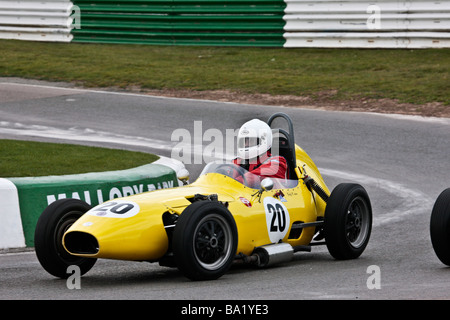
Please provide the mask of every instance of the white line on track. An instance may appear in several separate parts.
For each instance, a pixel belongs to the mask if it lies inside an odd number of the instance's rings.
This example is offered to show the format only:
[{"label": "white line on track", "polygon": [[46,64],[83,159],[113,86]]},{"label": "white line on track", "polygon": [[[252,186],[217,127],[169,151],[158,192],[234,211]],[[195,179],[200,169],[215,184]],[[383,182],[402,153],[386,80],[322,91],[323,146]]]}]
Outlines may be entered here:
[{"label": "white line on track", "polygon": [[389,193],[391,196],[399,199],[402,205],[401,207],[389,212],[381,213],[374,213],[374,221],[373,225],[376,226],[388,223],[396,222],[411,216],[422,213],[428,210],[432,207],[433,201],[431,198],[420,191],[409,188],[403,184],[388,180],[356,173],[352,173],[333,169],[322,168],[320,171],[322,175],[324,175],[342,179],[350,180],[365,186],[371,186]]},{"label": "white line on track", "polygon": [[173,143],[159,140],[142,137],[122,135],[104,131],[98,131],[87,128],[80,128],[74,127],[67,129],[37,125],[30,125],[14,122],[0,121],[0,133],[21,136],[30,136],[74,141],[110,143],[122,145],[145,147],[161,150],[171,150]]}]

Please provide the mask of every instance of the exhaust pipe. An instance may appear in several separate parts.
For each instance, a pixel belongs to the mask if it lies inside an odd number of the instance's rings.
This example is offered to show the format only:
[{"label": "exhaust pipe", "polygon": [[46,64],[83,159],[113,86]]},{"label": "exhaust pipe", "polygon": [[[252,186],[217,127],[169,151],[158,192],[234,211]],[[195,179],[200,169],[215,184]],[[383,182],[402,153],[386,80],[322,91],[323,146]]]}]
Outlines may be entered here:
[{"label": "exhaust pipe", "polygon": [[255,256],[257,258],[255,262],[257,266],[262,268],[267,267],[280,263],[289,261],[293,258],[294,252],[294,248],[290,244],[286,243],[280,243],[278,244],[267,245],[255,248],[254,253],[253,251],[252,257]]}]

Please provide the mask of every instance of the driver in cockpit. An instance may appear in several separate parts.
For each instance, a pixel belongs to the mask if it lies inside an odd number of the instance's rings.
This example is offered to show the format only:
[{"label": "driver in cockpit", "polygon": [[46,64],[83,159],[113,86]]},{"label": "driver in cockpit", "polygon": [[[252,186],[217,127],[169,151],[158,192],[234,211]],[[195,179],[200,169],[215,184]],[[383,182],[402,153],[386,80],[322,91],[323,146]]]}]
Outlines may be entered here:
[{"label": "driver in cockpit", "polygon": [[268,177],[275,178],[287,179],[288,170],[287,169],[287,162],[285,158],[281,156],[271,154],[272,140],[272,131],[268,124],[258,119],[253,119],[243,124],[239,130],[237,140],[237,146],[238,158],[234,159],[233,163],[242,167],[250,172],[246,174],[245,179],[249,185],[253,185],[258,183],[263,179]]}]

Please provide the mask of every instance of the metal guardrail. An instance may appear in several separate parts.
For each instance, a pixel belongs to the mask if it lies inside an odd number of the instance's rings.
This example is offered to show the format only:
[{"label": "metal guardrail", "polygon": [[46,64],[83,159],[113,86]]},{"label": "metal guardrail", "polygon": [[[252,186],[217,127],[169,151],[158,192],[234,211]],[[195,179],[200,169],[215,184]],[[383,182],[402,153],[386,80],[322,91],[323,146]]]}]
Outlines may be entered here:
[{"label": "metal guardrail", "polygon": [[[152,44],[159,45],[257,46],[309,47],[399,48],[450,48],[450,0],[374,0],[369,2],[360,0],[91,0],[62,0],[24,1],[0,0],[0,38],[7,39],[77,42]],[[78,9],[80,24],[73,29],[72,8]]]},{"label": "metal guardrail", "polygon": [[368,48],[409,48],[450,47],[450,0],[439,1],[429,0],[390,0],[365,2],[360,0],[348,0],[344,1],[334,0],[317,1],[305,0],[284,0],[287,4],[284,19],[286,23],[284,36],[286,40],[285,47],[345,47]]},{"label": "metal guardrail", "polygon": [[282,46],[285,41],[283,37],[283,28],[285,23],[283,19],[285,4],[283,0],[162,0],[156,1],[134,0],[127,1],[123,0],[110,1],[106,0],[75,0],[74,4],[80,8],[81,16],[81,29],[73,30],[74,41],[84,42],[128,43],[147,44],[237,46]]},{"label": "metal guardrail", "polygon": [[70,17],[72,12],[72,3],[68,0],[32,1],[8,1],[0,0],[0,38],[5,39],[14,39],[40,41],[57,41],[70,42],[73,37],[71,33],[72,18]]}]

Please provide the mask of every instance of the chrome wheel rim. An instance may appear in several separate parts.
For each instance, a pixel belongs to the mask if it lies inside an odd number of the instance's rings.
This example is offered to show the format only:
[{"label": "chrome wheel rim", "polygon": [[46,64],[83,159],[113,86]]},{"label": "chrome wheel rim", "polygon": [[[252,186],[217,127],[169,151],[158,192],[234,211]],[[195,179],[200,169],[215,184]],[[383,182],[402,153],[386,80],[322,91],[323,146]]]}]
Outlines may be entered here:
[{"label": "chrome wheel rim", "polygon": [[346,234],[347,240],[353,248],[358,248],[362,246],[365,242],[367,238],[370,227],[370,215],[368,206],[365,200],[361,197],[356,197],[350,204],[347,211],[345,227],[346,227]]},{"label": "chrome wheel rim", "polygon": [[221,216],[217,214],[210,214],[202,219],[198,224],[194,234],[193,244],[194,248],[194,254],[197,261],[205,270],[216,270],[225,265],[230,256],[232,247],[232,231],[228,222]]}]

